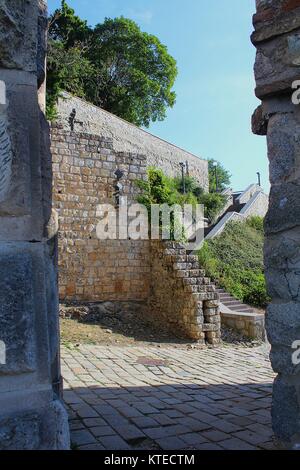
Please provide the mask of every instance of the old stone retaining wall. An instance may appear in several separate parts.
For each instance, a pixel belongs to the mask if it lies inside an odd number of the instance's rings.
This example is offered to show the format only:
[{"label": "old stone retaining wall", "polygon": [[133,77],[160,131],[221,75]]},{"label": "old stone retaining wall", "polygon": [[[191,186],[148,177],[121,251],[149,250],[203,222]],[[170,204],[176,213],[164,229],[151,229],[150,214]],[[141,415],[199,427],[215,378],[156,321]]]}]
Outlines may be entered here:
[{"label": "old stone retaining wall", "polygon": [[172,332],[179,333],[184,337],[217,345],[220,341],[220,323],[219,298],[214,286],[200,267],[197,256],[188,254],[184,246],[178,243],[171,242],[151,241],[151,291],[149,299],[149,315],[158,323],[168,324]]},{"label": "old stone retaining wall", "polygon": [[40,0],[14,1],[2,0],[0,4],[0,110],[0,348],[0,450],[67,450],[70,446],[68,417],[61,400],[62,383],[60,369],[57,278],[57,228],[51,216],[51,158],[48,126],[40,107],[44,101],[44,86],[47,16],[46,3]]},{"label": "old stone retaining wall", "polygon": [[262,100],[262,106],[257,109],[253,118],[253,131],[260,135],[267,135],[271,186],[269,210],[266,219],[265,259],[267,287],[272,300],[267,310],[266,325],[269,340],[272,346],[271,359],[273,368],[278,374],[274,384],[272,417],[274,431],[277,438],[285,447],[300,449],[300,364],[293,359],[295,350],[292,344],[300,339],[300,196],[300,106],[293,103],[292,95],[295,91],[292,87],[293,82],[300,79],[300,0],[256,0],[257,12],[254,16],[254,31],[252,40],[257,49],[255,68],[256,86],[256,96]]},{"label": "old stone retaining wall", "polygon": [[129,202],[135,201],[139,191],[135,183],[137,178],[142,179],[146,178],[146,158],[139,154],[116,152],[111,139],[85,133],[79,133],[54,126],[51,131],[53,166],[53,204],[58,214],[59,226],[59,280],[60,297],[62,301],[99,302],[143,302],[145,308],[141,308],[141,314],[146,311],[150,319],[157,324],[163,323],[168,325],[173,333],[193,340],[206,341],[211,344],[218,344],[220,336],[220,318],[218,308],[218,297],[213,286],[200,268],[196,256],[188,255],[183,245],[147,240],[98,240],[96,229],[99,220],[97,208],[98,204],[109,203],[115,206],[114,188],[117,180],[115,173],[118,168],[125,173],[121,181],[123,186],[122,195],[128,197]]},{"label": "old stone retaining wall", "polygon": [[114,187],[117,181],[115,172],[118,168],[125,173],[121,181],[123,186],[123,195],[128,197],[130,203],[138,193],[138,189],[134,184],[135,179],[145,179],[146,171],[145,157],[141,155],[114,151],[111,139],[83,133],[78,133],[53,127],[51,133],[53,164],[53,202],[59,217],[59,255],[60,299],[65,300],[90,301],[115,300],[147,300],[149,293],[149,274],[150,270],[149,251],[149,243],[145,241],[117,240],[98,240],[96,233],[96,227],[99,221],[97,210],[98,204],[109,203],[115,206]]},{"label": "old stone retaining wall", "polygon": [[246,313],[230,311],[223,311],[221,306],[221,320],[222,326],[226,326],[241,333],[246,337],[257,340],[265,341],[266,337],[265,330],[265,314],[250,313]]},{"label": "old stone retaining wall", "polygon": [[[74,97],[67,93],[64,93],[64,97],[60,99],[58,105],[59,123],[65,130],[70,130],[70,126],[73,126],[76,132],[84,132],[113,139],[115,152],[132,152],[145,155],[146,157],[147,166],[154,166],[162,169],[164,173],[170,176],[176,176],[181,175],[181,171],[180,162],[188,162],[189,170],[190,175],[196,178],[201,186],[208,191],[209,187],[208,170],[208,165],[207,161],[155,136],[132,124],[79,98]],[[75,110],[76,113],[71,125],[70,117]]]}]

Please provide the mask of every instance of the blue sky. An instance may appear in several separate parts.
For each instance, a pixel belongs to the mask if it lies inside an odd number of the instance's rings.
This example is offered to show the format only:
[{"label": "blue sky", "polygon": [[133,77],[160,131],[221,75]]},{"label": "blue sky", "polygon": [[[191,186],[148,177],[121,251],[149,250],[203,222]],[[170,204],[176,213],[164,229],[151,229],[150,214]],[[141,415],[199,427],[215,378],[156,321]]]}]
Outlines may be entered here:
[{"label": "blue sky", "polygon": [[[172,0],[68,0],[69,5],[73,7],[79,16],[86,19],[91,26],[101,21],[106,17],[124,16],[135,20],[144,31],[157,35],[177,61],[179,73],[175,86],[177,101],[173,109],[169,110],[165,121],[152,124],[149,131],[204,158],[213,158],[221,162],[232,174],[232,187],[236,190],[242,189],[257,180],[256,172],[261,171],[263,188],[269,190],[267,153],[265,138],[251,135],[251,114],[259,103],[254,94],[253,66],[255,55],[255,50],[249,39],[252,29],[251,19],[255,8],[254,0]],[[48,0],[50,13],[61,4],[60,0]]]}]

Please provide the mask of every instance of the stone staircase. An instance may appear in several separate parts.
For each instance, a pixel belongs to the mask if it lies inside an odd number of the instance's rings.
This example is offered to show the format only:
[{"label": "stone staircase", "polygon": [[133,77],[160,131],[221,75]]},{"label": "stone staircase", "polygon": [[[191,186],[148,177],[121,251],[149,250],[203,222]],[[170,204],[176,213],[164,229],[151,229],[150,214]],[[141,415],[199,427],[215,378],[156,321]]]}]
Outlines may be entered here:
[{"label": "stone staircase", "polygon": [[256,184],[252,184],[244,192],[231,192],[227,189],[221,193],[227,198],[227,203],[223,210],[219,215],[215,223],[205,228],[205,239],[212,239],[221,234],[229,222],[236,221],[245,221],[249,216],[258,215],[263,217],[266,215],[268,207],[268,196],[264,193],[262,188]]},{"label": "stone staircase", "polygon": [[223,289],[217,286],[216,291],[219,295],[220,301],[223,305],[229,309],[235,312],[244,313],[253,313],[254,309],[249,306],[250,305],[245,304],[241,301],[238,300],[232,296]]},{"label": "stone staircase", "polygon": [[152,288],[150,304],[152,312],[169,324],[172,331],[181,333],[192,339],[215,345],[220,343],[220,325],[219,296],[214,285],[200,266],[197,256],[188,253],[182,243],[153,241],[151,250],[152,274]]}]

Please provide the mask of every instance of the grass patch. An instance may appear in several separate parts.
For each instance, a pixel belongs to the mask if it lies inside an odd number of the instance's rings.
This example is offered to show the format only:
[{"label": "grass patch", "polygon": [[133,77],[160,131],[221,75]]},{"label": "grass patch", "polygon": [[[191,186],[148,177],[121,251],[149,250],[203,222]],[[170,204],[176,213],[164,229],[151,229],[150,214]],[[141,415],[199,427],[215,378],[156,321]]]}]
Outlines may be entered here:
[{"label": "grass patch", "polygon": [[199,260],[201,264],[206,271],[208,276],[218,280],[220,285],[232,295],[238,299],[246,303],[257,307],[264,308],[269,300],[266,289],[266,285],[264,276],[263,245],[264,236],[263,231],[263,219],[254,216],[245,222],[232,222],[227,225],[223,233],[219,236],[212,240],[206,241],[199,253]]}]

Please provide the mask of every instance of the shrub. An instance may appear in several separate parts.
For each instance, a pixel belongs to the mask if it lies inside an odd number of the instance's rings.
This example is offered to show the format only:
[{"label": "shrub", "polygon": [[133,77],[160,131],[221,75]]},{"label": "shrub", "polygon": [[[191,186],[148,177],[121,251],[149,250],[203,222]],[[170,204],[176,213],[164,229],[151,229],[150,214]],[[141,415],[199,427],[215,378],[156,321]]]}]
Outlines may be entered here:
[{"label": "shrub", "polygon": [[204,214],[212,223],[226,204],[226,198],[220,194],[216,193],[205,193],[194,178],[185,175],[184,184],[181,177],[170,178],[165,175],[161,170],[151,166],[147,171],[148,175],[147,181],[139,180],[136,183],[141,190],[141,194],[138,198],[138,202],[145,205],[150,209],[151,204],[163,204],[165,203],[170,205],[177,204],[181,205],[186,204],[190,204],[194,205],[199,204],[204,204]]},{"label": "shrub", "polygon": [[205,217],[210,220],[208,221],[213,224],[216,220],[218,216],[224,207],[226,203],[226,197],[220,194],[216,193],[203,193],[198,199],[199,203],[204,205],[204,211]]},{"label": "shrub", "polygon": [[[219,280],[219,284],[232,295],[238,299],[256,307],[265,307],[269,300],[266,289],[264,274],[263,251],[263,233],[261,229],[261,224],[252,224],[248,222],[232,222],[227,225],[223,233],[218,237],[212,240],[205,242],[199,253],[199,261],[209,276]],[[251,225],[257,225],[258,230]]]},{"label": "shrub", "polygon": [[210,248],[210,247],[209,243],[205,241],[202,246],[202,247],[199,251],[198,255],[201,266],[205,269],[207,276],[211,277],[213,279],[220,277],[219,262],[214,256]]},{"label": "shrub", "polygon": [[259,216],[253,216],[249,218],[248,218],[246,222],[248,225],[258,231],[263,233],[264,231],[264,218]]},{"label": "shrub", "polygon": [[257,307],[266,307],[269,301],[270,300],[266,290],[266,284],[264,275],[261,273],[253,273],[248,286],[245,290],[243,297],[244,302]]}]

